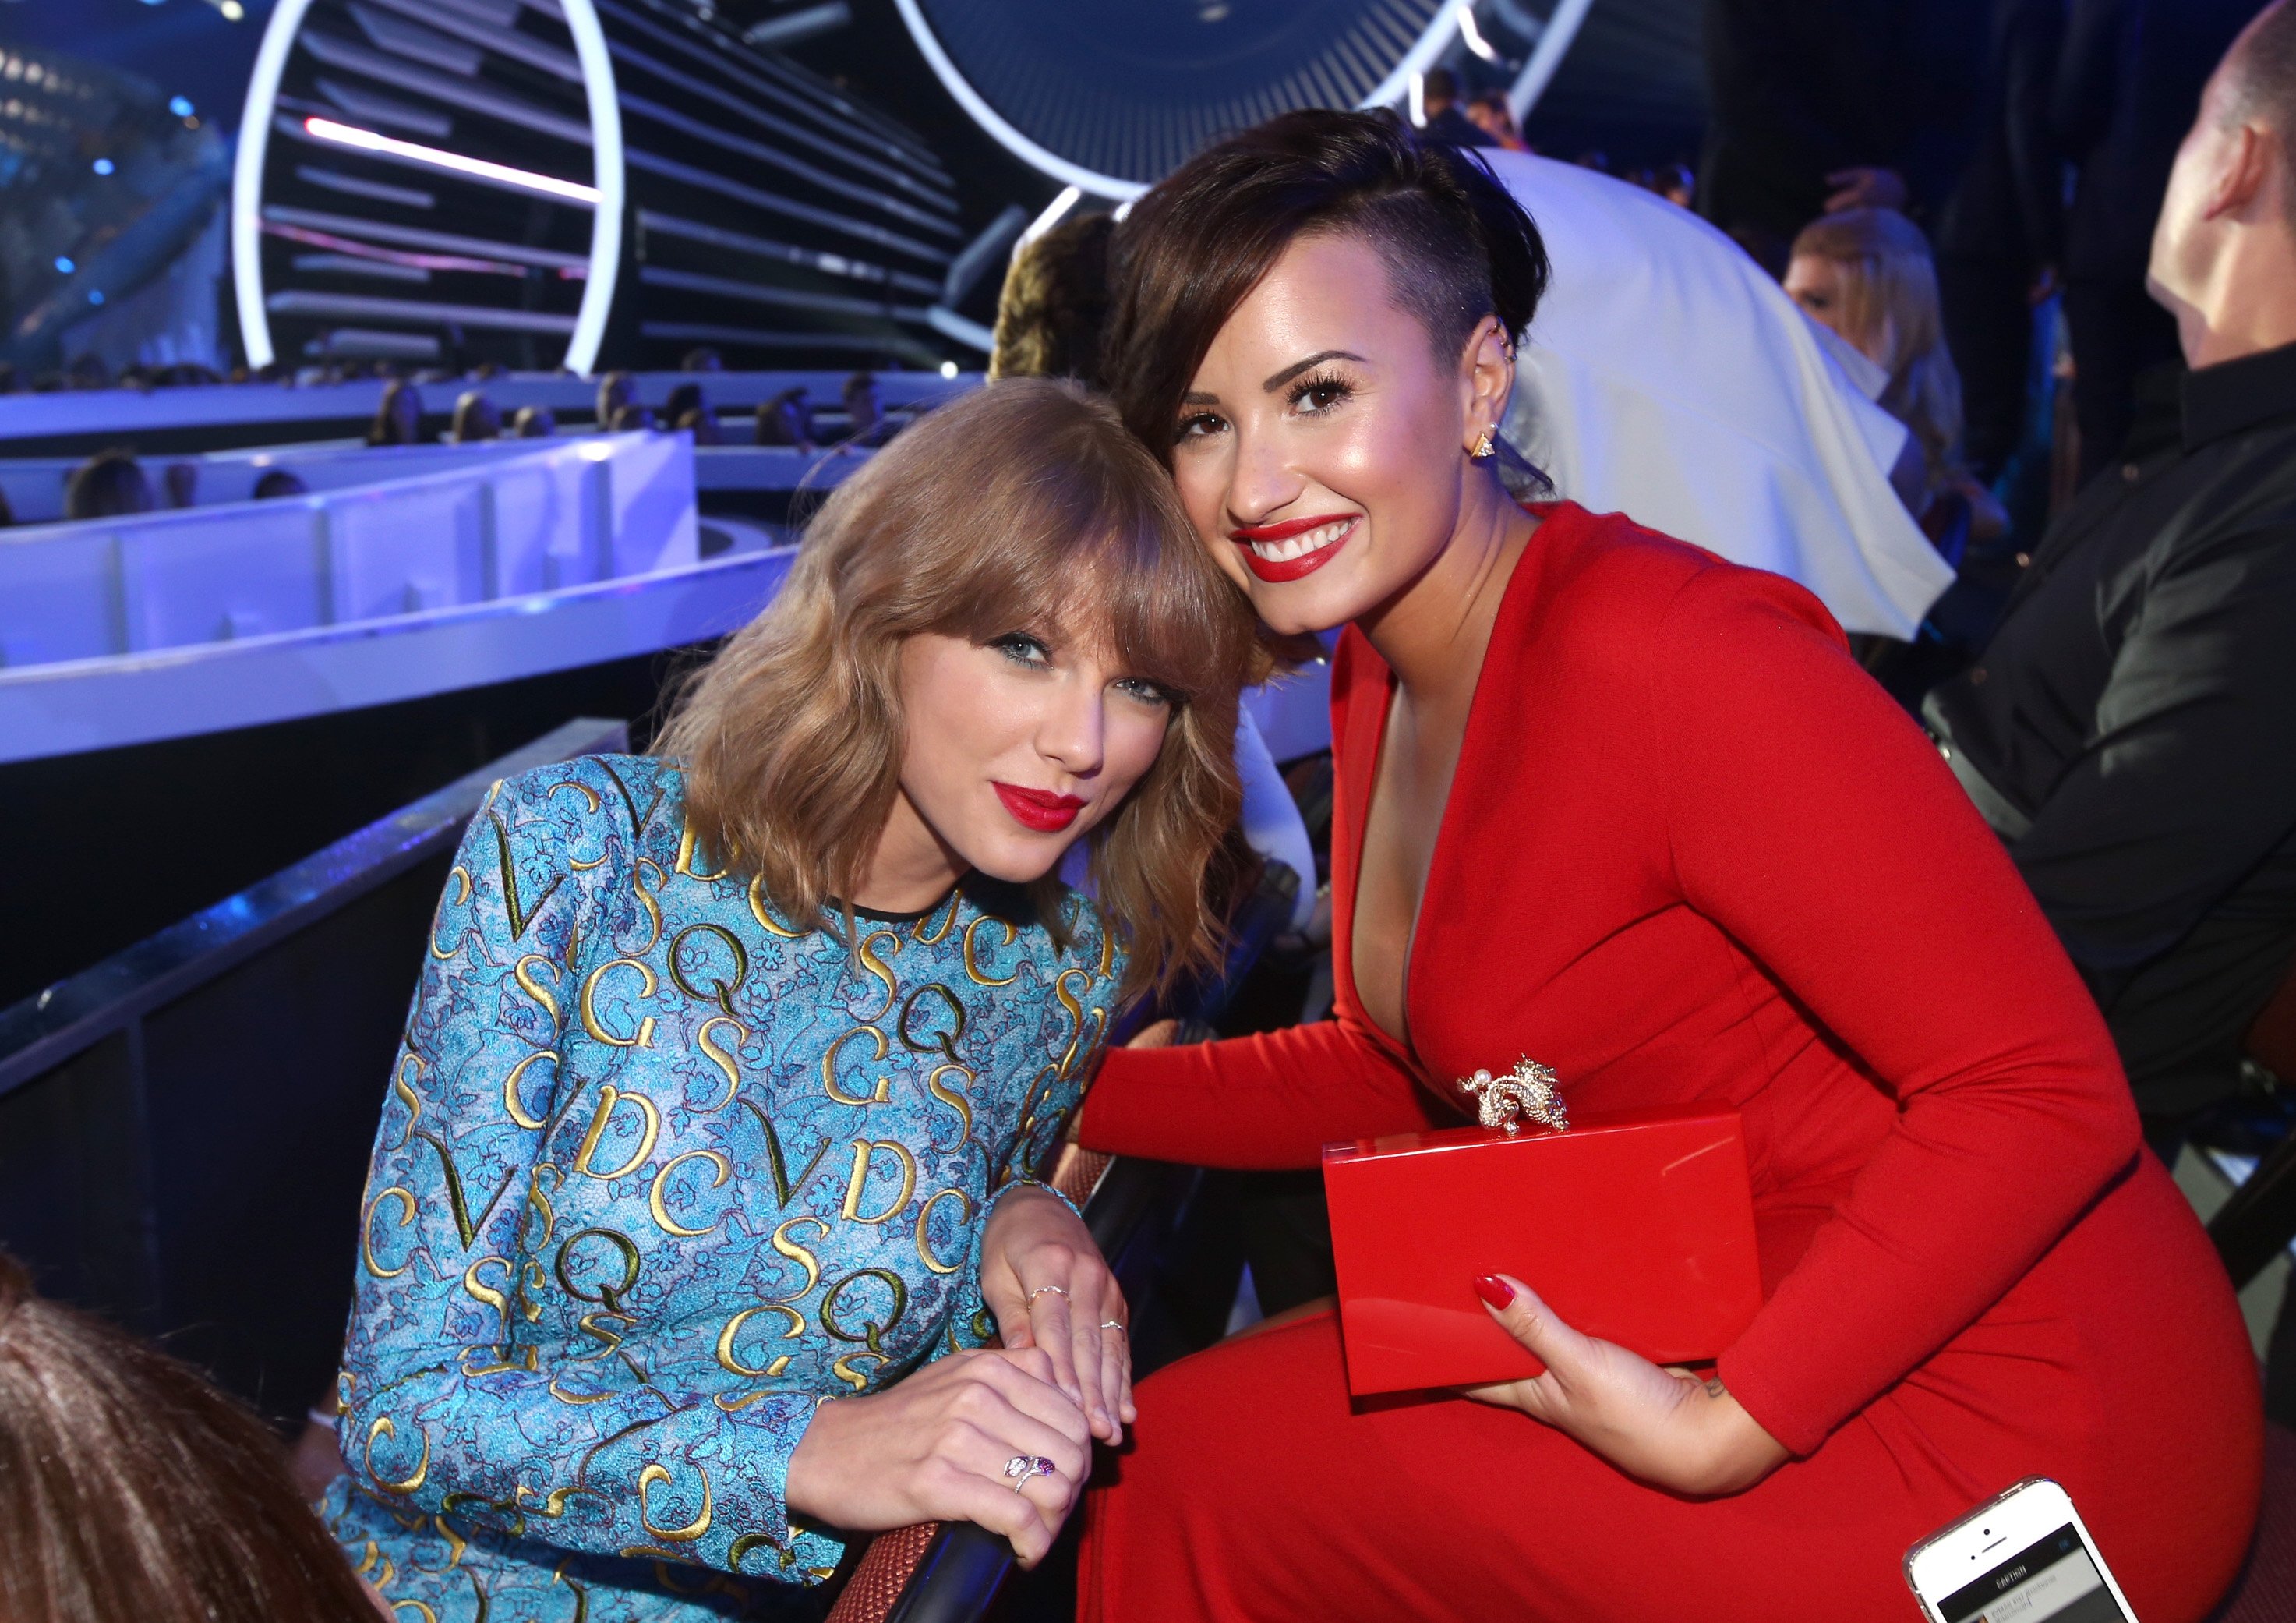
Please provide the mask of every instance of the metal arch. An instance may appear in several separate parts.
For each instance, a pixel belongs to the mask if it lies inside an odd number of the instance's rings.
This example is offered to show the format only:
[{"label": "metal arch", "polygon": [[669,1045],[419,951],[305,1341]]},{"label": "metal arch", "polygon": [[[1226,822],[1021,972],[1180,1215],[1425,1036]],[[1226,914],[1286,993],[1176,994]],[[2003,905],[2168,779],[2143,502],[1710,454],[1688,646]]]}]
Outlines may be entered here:
[{"label": "metal arch", "polygon": [[[918,0],[895,0],[897,8],[938,78],[976,123],[1016,157],[1063,184],[1102,198],[1127,203],[1147,193],[1150,184],[1104,175],[1060,157],[1014,127],[974,89],[947,53],[923,14]],[[1458,24],[1456,7],[1439,10],[1405,57],[1358,106],[1368,108],[1390,104],[1406,93],[1414,77],[1423,71],[1447,48]]]},{"label": "metal arch", "polygon": [[[584,291],[562,365],[579,374],[594,367],[618,278],[627,185],[618,94],[609,51],[593,0],[558,0],[558,7],[572,37],[583,82],[590,128],[594,185],[597,192]],[[260,264],[262,178],[280,84],[297,35],[314,0],[277,0],[258,47],[242,116],[231,198],[231,240],[234,283],[243,347],[251,370],[269,365],[277,357],[267,320]]]}]

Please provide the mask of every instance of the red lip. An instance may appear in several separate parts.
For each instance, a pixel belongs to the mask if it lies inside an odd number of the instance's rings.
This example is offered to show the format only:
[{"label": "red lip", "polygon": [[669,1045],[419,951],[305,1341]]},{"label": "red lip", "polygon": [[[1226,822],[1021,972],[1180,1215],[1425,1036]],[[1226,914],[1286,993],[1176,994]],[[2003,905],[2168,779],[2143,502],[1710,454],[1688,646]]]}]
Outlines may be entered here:
[{"label": "red lip", "polygon": [[1302,518],[1266,525],[1240,527],[1231,531],[1231,538],[1237,545],[1249,570],[1264,582],[1279,583],[1296,580],[1316,571],[1337,555],[1352,537],[1352,529],[1330,544],[1298,558],[1279,561],[1264,559],[1252,550],[1251,543],[1282,541],[1333,523],[1356,523],[1363,516],[1358,513],[1341,513]]},{"label": "red lip", "polygon": [[1020,823],[1035,832],[1055,832],[1067,829],[1087,802],[1079,797],[1053,793],[996,781],[993,786],[1008,812]]}]

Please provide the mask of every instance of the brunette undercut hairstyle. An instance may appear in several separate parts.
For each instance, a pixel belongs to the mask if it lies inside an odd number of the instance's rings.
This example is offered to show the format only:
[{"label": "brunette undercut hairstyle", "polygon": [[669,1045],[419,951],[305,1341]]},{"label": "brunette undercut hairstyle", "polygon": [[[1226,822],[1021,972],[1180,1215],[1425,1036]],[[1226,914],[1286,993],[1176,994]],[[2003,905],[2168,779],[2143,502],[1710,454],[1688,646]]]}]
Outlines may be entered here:
[{"label": "brunette undercut hairstyle", "polygon": [[[1242,807],[1233,748],[1241,686],[1267,674],[1250,608],[1204,553],[1167,473],[1128,431],[1108,402],[1069,381],[1010,378],[941,407],[906,430],[835,489],[809,525],[788,580],[767,610],[735,635],[691,685],[654,750],[683,765],[689,824],[709,859],[755,878],[791,923],[849,930],[833,914],[850,902],[895,804],[905,747],[898,660],[906,639],[927,632],[986,643],[1018,631],[1061,646],[1096,645],[1167,694],[1172,709],[1160,754],[1121,804],[1085,838],[1099,912],[1131,955],[1121,995],[1128,998],[1217,963],[1222,937],[1205,895],[1215,851]],[[1029,888],[1037,914],[1066,951],[1060,881],[1050,873]]]},{"label": "brunette undercut hairstyle", "polygon": [[381,1608],[357,1579],[341,1549],[299,1494],[279,1441],[259,1419],[186,1365],[104,1322],[37,1296],[21,1265],[0,1251],[0,1618],[10,1623],[215,1623],[218,1619],[297,1619],[299,1623],[376,1623]]},{"label": "brunette undercut hairstyle", "polygon": [[1440,365],[1454,365],[1478,323],[1495,314],[1513,345],[1531,319],[1550,277],[1547,254],[1533,220],[1474,153],[1419,138],[1385,115],[1309,109],[1279,116],[1201,152],[1140,200],[1116,238],[1104,373],[1127,425],[1168,465],[1183,397],[1218,332],[1294,240],[1317,233],[1358,237],[1384,260],[1392,299],[1421,320]]}]

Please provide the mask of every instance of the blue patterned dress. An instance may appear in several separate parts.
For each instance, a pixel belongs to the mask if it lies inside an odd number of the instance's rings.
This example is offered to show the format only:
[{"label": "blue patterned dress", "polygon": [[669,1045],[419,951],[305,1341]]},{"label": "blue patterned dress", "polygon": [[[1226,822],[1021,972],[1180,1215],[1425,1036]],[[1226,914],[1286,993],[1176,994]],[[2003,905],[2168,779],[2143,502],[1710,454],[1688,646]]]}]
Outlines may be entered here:
[{"label": "blue patterned dress", "polygon": [[843,1547],[834,1533],[791,1522],[783,1499],[787,1463],[819,1403],[883,1387],[994,1329],[978,1289],[980,1230],[997,1195],[1047,1162],[1106,1030],[1121,963],[1093,907],[1066,895],[1071,946],[1061,952],[1015,889],[975,880],[921,916],[858,915],[858,942],[780,918],[756,885],[709,872],[685,824],[680,771],[660,760],[600,756],[538,770],[501,783],[472,824],[449,878],[384,1108],[363,1209],[357,1296],[346,1350],[340,1437],[348,1468],[322,1507],[341,1542],[406,1623],[589,1623],[808,1616]]}]

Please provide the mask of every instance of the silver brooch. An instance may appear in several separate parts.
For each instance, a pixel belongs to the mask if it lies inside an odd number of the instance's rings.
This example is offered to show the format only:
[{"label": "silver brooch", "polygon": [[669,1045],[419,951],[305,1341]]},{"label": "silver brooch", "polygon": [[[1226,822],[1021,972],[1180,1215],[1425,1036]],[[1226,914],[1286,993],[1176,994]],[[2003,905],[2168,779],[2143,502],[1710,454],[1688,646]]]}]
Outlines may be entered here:
[{"label": "silver brooch", "polygon": [[1523,1056],[1506,1074],[1496,1076],[1487,1069],[1480,1069],[1471,1076],[1459,1079],[1456,1086],[1477,1100],[1479,1120],[1483,1127],[1501,1128],[1509,1138],[1519,1135],[1522,1120],[1529,1119],[1559,1131],[1568,1129],[1567,1113],[1554,1070]]}]

